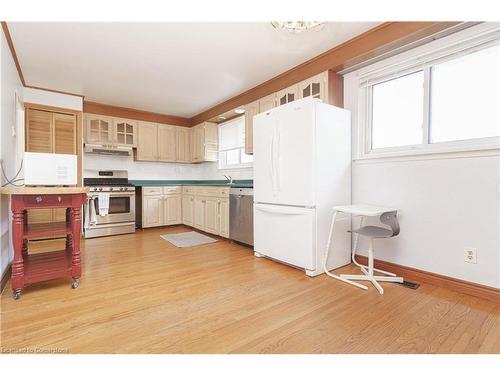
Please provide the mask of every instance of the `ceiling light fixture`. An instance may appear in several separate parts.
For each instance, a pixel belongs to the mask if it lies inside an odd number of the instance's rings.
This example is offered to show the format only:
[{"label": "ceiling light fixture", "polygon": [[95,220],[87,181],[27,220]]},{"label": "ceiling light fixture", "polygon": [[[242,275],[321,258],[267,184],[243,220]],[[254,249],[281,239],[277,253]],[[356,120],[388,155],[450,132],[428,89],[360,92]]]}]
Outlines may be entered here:
[{"label": "ceiling light fixture", "polygon": [[285,29],[292,33],[300,33],[305,30],[310,30],[319,31],[324,28],[326,22],[310,21],[272,21],[271,24],[274,28],[279,30],[281,29]]},{"label": "ceiling light fixture", "polygon": [[237,114],[241,114],[245,113],[245,109],[241,107],[239,108],[237,108],[233,111]]}]

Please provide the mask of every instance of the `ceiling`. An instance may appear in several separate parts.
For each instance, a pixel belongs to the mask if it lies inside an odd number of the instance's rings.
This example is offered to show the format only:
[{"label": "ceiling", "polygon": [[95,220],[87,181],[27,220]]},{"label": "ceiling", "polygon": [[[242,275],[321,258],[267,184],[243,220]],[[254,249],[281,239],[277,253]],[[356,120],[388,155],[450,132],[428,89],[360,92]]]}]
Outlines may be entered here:
[{"label": "ceiling", "polygon": [[20,65],[27,85],[85,95],[85,100],[177,116],[191,117],[219,103],[270,79],[279,74],[378,25],[374,22],[328,23],[322,31],[309,31],[294,35],[284,30],[276,30],[268,23],[63,23],[9,22],[8,25]]}]

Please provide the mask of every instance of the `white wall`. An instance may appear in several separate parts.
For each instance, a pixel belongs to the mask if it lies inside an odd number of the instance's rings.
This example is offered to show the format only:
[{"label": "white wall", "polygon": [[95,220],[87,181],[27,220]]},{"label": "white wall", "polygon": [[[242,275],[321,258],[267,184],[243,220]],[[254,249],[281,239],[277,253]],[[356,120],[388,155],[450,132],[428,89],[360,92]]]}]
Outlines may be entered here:
[{"label": "white wall", "polygon": [[76,111],[83,111],[83,98],[78,96],[70,95],[48,91],[30,88],[24,88],[23,97],[24,95],[24,101],[28,103],[51,106],[75,110]]},{"label": "white wall", "polygon": [[[379,259],[489,286],[500,288],[500,202],[500,156],[452,157],[441,156],[433,159],[409,159],[354,161],[352,169],[352,203],[363,203],[395,207],[401,209],[400,219],[401,229],[400,235],[392,239],[376,241],[375,256]],[[357,100],[358,93],[356,71],[344,76],[344,99],[345,107],[353,112],[353,155],[357,155],[355,148],[358,143]],[[477,264],[464,263],[464,247],[477,247]],[[361,253],[366,255],[366,243],[360,243]]]},{"label": "white wall", "polygon": [[193,180],[208,179],[206,180],[223,179],[224,174],[230,175],[235,179],[253,179],[252,168],[248,168],[243,170],[231,170],[219,171],[217,168],[217,163],[211,162],[196,164],[186,164],[155,162],[137,162],[133,161],[133,157],[123,157],[102,155],[84,154],[83,162],[84,169],[97,170],[103,170],[107,169],[118,170],[128,170],[129,174],[129,179],[136,180],[180,180],[184,179]]},{"label": "white wall", "polygon": [[[0,69],[1,73],[0,78],[0,122],[0,154],[6,174],[11,179],[16,173],[16,157],[18,144],[16,137],[12,137],[12,127],[16,125],[16,109],[15,102],[16,92],[22,98],[22,86],[4,34],[0,31]],[[8,197],[2,195],[0,198],[0,269],[2,277],[13,255],[12,248],[10,245],[9,231],[9,202]],[[2,175],[0,179],[2,185],[6,182]]]}]

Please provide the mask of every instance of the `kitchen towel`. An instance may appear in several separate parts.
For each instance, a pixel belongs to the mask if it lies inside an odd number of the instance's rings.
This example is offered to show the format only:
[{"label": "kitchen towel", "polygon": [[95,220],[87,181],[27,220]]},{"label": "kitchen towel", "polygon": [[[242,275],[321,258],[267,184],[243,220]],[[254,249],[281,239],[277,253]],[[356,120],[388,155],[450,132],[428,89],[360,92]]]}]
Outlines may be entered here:
[{"label": "kitchen towel", "polygon": [[182,248],[195,246],[217,242],[217,240],[202,234],[192,231],[186,232],[173,234],[169,234],[161,235],[160,237],[165,240],[171,243],[177,247]]},{"label": "kitchen towel", "polygon": [[109,200],[110,194],[108,193],[99,193],[98,196],[99,214],[100,216],[104,216],[108,215],[109,205]]},{"label": "kitchen towel", "polygon": [[88,229],[90,224],[90,208],[89,208],[92,201],[91,199],[88,199],[87,203],[84,206],[84,229]]},{"label": "kitchen towel", "polygon": [[92,197],[89,202],[90,210],[90,216],[89,225],[91,226],[97,224],[97,218],[95,206],[95,197]]}]

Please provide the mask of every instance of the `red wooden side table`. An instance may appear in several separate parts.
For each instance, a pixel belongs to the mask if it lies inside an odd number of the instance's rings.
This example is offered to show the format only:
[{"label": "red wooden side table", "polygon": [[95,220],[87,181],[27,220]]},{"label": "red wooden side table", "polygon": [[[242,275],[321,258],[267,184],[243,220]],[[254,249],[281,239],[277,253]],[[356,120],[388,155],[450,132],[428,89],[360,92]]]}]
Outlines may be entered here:
[{"label": "red wooden side table", "polygon": [[[81,207],[87,198],[88,187],[3,187],[1,193],[11,195],[12,225],[12,233],[14,253],[14,258],[12,264],[12,289],[14,299],[18,299],[25,285],[42,281],[68,277],[72,277],[72,288],[76,288],[81,274],[80,244],[81,224]],[[36,224],[28,224],[26,209],[38,209],[40,208],[66,208],[66,221],[58,223]],[[66,237],[66,243],[65,250],[36,254],[28,254],[28,242],[32,240],[50,237]]]}]

